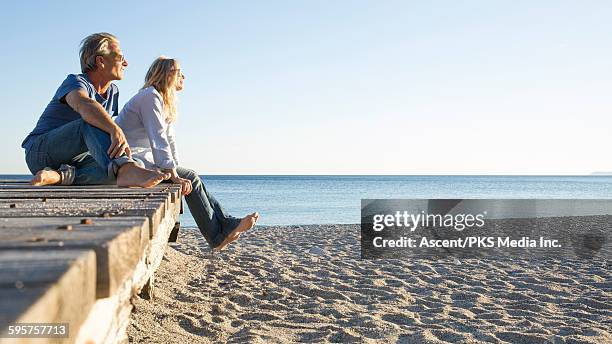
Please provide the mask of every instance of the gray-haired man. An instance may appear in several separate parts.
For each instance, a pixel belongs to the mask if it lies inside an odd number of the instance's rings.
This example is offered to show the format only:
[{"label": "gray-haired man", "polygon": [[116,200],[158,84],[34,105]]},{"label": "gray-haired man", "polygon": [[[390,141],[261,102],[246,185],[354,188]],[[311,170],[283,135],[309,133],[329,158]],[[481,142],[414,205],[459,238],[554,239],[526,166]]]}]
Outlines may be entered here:
[{"label": "gray-haired man", "polygon": [[26,162],[31,172],[35,175],[31,182],[32,185],[113,184],[128,186],[151,187],[170,177],[166,174],[139,167],[131,157],[131,153],[123,132],[112,119],[118,109],[118,88],[111,81],[122,79],[124,70],[128,64],[123,55],[116,37],[107,33],[96,33],[85,38],[81,43],[80,56],[82,74],[70,74],[62,83],[41,116],[36,126],[23,142],[22,146],[26,151]]}]

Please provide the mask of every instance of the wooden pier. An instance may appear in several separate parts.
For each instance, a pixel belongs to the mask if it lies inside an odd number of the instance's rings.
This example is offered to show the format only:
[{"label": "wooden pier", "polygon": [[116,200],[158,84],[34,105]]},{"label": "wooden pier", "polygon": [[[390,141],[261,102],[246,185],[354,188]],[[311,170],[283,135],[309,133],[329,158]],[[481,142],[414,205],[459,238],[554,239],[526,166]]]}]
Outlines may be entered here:
[{"label": "wooden pier", "polygon": [[[154,273],[161,262],[168,241],[176,240],[181,203],[180,186],[164,183],[152,188],[121,188],[114,186],[61,186],[33,187],[24,182],[0,181],[0,332],[0,343],[115,343],[127,341],[126,332],[132,307],[130,300],[134,297],[153,298]],[[68,338],[38,338],[32,333],[22,338],[7,338],[9,327],[26,323],[69,324]]]}]

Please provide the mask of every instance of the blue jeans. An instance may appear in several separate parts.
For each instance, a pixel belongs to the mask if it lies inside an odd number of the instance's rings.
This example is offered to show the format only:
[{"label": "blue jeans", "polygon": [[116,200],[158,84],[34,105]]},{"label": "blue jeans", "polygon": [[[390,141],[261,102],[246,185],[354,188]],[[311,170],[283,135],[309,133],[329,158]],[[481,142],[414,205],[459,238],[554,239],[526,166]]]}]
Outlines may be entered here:
[{"label": "blue jeans", "polygon": [[46,167],[61,171],[62,185],[115,184],[117,172],[123,164],[135,161],[124,155],[113,160],[108,156],[107,151],[111,144],[110,135],[102,130],[89,124],[82,119],[78,119],[48,132],[31,138],[31,144],[26,153],[26,162],[33,175]]},{"label": "blue jeans", "polygon": [[195,171],[181,167],[177,167],[177,173],[180,177],[191,181],[193,189],[189,195],[185,196],[187,204],[198,227],[208,243],[213,248],[219,246],[223,241],[240,223],[241,219],[228,215],[215,198],[208,193],[201,179]]}]

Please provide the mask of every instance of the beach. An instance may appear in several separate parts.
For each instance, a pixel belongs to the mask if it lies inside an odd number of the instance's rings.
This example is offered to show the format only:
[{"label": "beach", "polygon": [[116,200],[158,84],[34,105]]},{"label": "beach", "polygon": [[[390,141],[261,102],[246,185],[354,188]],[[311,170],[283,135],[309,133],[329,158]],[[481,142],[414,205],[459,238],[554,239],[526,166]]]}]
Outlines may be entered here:
[{"label": "beach", "polygon": [[360,225],[309,225],[257,227],[246,233],[222,253],[213,253],[196,228],[182,228],[177,243],[170,243],[155,279],[155,301],[133,298],[134,307],[128,330],[129,342],[146,343],[281,342],[368,342],[409,343],[612,343],[612,283],[608,260],[563,258],[543,260],[517,259],[457,259],[450,257],[438,259],[392,259],[360,260]]}]

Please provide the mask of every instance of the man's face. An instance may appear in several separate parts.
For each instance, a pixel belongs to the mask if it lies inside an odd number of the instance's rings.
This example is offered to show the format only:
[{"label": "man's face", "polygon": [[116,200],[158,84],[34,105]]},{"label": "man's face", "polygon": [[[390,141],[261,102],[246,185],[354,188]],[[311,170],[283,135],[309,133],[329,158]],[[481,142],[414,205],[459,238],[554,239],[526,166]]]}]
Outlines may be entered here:
[{"label": "man's face", "polygon": [[104,56],[105,63],[104,66],[104,70],[111,81],[112,80],[122,80],[124,73],[124,69],[128,66],[128,62],[125,59],[123,54],[120,48],[119,43],[115,42],[111,42],[109,46],[110,54]]}]

